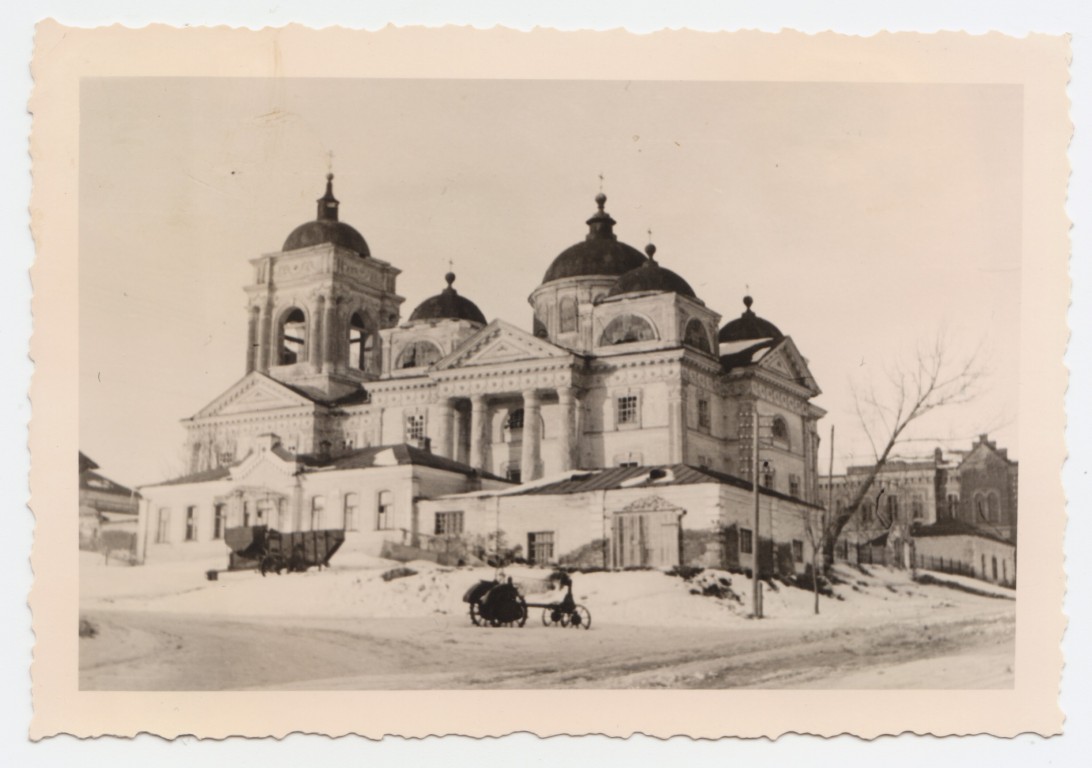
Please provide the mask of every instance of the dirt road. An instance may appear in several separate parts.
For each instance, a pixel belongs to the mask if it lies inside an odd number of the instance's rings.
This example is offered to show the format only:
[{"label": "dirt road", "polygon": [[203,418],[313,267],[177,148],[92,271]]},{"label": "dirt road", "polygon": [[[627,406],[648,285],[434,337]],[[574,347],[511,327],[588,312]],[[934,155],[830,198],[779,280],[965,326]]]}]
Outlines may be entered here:
[{"label": "dirt road", "polygon": [[1005,688],[1013,684],[1014,602],[986,600],[981,608],[925,622],[912,617],[864,619],[851,626],[770,621],[725,630],[701,627],[599,625],[588,631],[542,627],[535,614],[523,629],[488,629],[472,627],[464,616],[382,619],[251,618],[235,622],[216,617],[133,611],[97,611],[85,614],[99,629],[98,636],[80,640],[80,683],[83,690],[390,689],[632,687],[711,688],[747,687],[764,688]]}]

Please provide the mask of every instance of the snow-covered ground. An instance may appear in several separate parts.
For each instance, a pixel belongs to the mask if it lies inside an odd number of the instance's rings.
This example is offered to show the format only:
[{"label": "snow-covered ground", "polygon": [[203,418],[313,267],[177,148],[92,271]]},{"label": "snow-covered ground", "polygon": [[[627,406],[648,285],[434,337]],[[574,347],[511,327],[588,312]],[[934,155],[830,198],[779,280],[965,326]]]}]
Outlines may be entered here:
[{"label": "snow-covered ground", "polygon": [[[223,563],[189,563],[140,566],[105,566],[92,555],[81,562],[81,603],[83,607],[193,614],[234,618],[272,616],[359,618],[408,618],[467,614],[462,596],[477,580],[494,578],[494,568],[448,568],[424,560],[406,563],[416,574],[384,582],[382,574],[403,564],[376,558],[334,565],[327,570],[263,577],[253,571],[220,574],[218,581],[208,581],[203,572]],[[659,571],[603,572],[573,575],[575,599],[592,611],[594,624],[716,626],[739,623],[751,613],[752,582],[744,575],[708,569],[690,582]],[[869,566],[866,573],[840,565],[834,590],[839,599],[820,596],[820,615],[838,623],[861,617],[898,616],[980,602],[983,598],[940,586],[916,584],[907,572]],[[765,584],[763,613],[773,621],[813,616],[813,593],[799,588]],[[559,601],[563,592],[540,593],[549,569],[514,566],[504,572],[522,586],[529,602]],[[726,597],[708,597],[696,593],[712,581],[730,587]],[[977,587],[1002,592],[1012,592],[968,579]],[[939,581],[959,579],[945,574],[932,574]]]},{"label": "snow-covered ground", "polygon": [[[100,689],[374,688],[539,687],[1006,687],[1012,684],[1014,601],[965,591],[966,586],[1012,594],[976,581],[967,586],[944,574],[930,574],[941,583],[920,584],[907,572],[875,567],[838,567],[835,597],[820,597],[820,616],[814,616],[812,592],[782,585],[765,588],[764,621],[750,620],[751,581],[742,575],[708,570],[689,581],[654,570],[573,574],[574,598],[592,612],[592,632],[544,627],[535,608],[523,630],[472,627],[462,595],[476,581],[495,577],[492,568],[448,568],[429,562],[400,563],[372,558],[340,561],[327,570],[263,577],[256,572],[225,573],[209,582],[203,573],[224,561],[124,567],[90,555],[81,559],[81,613],[99,629],[98,636],[81,639],[81,687]],[[528,602],[559,601],[563,592],[542,593],[549,569],[511,567],[505,574],[524,586]],[[382,574],[402,566],[417,572],[385,581]],[[719,596],[702,595],[713,584]]]}]

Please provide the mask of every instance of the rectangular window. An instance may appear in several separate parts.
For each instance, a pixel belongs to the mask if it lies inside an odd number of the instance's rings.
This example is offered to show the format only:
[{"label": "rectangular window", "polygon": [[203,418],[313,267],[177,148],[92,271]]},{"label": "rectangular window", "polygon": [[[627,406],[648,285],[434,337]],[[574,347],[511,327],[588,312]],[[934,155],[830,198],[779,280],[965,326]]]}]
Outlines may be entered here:
[{"label": "rectangular window", "polygon": [[452,536],[461,534],[463,531],[463,511],[450,511],[448,512],[437,512],[435,518],[435,535],[440,536]]},{"label": "rectangular window", "polygon": [[740,529],[740,552],[743,554],[753,554],[753,538],[752,531],[748,529]]},{"label": "rectangular window", "polygon": [[244,527],[251,525],[251,507],[249,501],[243,501],[243,509],[242,524]]},{"label": "rectangular window", "polygon": [[618,397],[616,402],[617,416],[616,421],[617,425],[636,424],[638,421],[638,397],[635,395],[626,395]]},{"label": "rectangular window", "polygon": [[505,476],[507,480],[517,483],[521,482],[521,469],[518,464],[508,465],[505,471]]},{"label": "rectangular window", "polygon": [[804,548],[802,540],[792,540],[792,554],[794,562],[798,563],[802,563],[804,558]]},{"label": "rectangular window", "polygon": [[773,468],[768,466],[763,469],[761,477],[761,485],[769,489],[774,489],[775,472]]},{"label": "rectangular window", "polygon": [[377,498],[376,517],[376,530],[385,530],[391,528],[393,505],[393,495],[391,491],[387,490],[379,491]]},{"label": "rectangular window", "polygon": [[197,536],[197,511],[195,506],[187,506],[186,513],[185,541],[195,541]]},{"label": "rectangular window", "polygon": [[706,468],[711,468],[712,464],[711,460],[708,456],[700,455],[698,457],[698,463],[699,467]]},{"label": "rectangular window", "polygon": [[698,421],[698,427],[707,430],[711,427],[710,403],[708,399],[702,398],[697,399]]},{"label": "rectangular window", "polygon": [[277,507],[278,524],[277,525],[278,530],[283,531],[288,530],[289,525],[288,506],[287,499],[283,498],[278,500]]},{"label": "rectangular window", "polygon": [[357,530],[358,519],[359,497],[357,493],[350,492],[344,495],[344,513],[343,517],[345,530],[350,531]]},{"label": "rectangular window", "polygon": [[310,523],[311,530],[322,530],[324,523],[325,498],[322,496],[312,496]]},{"label": "rectangular window", "polygon": [[405,442],[415,442],[421,440],[425,437],[425,418],[424,414],[411,414],[406,417],[405,430]]},{"label": "rectangular window", "polygon": [[947,501],[948,517],[954,519],[957,517],[958,511],[958,505],[959,501],[957,496],[953,494],[949,494],[947,497]]},{"label": "rectangular window", "polygon": [[223,503],[214,504],[213,521],[213,540],[219,540],[223,538],[226,525],[226,507]]},{"label": "rectangular window", "polygon": [[795,498],[800,498],[801,483],[799,475],[790,474],[789,479],[789,495]]},{"label": "rectangular window", "polygon": [[925,518],[924,506],[924,501],[916,496],[911,502],[911,511],[913,520],[921,520]]},{"label": "rectangular window", "polygon": [[544,532],[532,532],[528,534],[528,555],[530,564],[535,565],[542,565],[550,563],[554,557],[554,532],[550,531]]},{"label": "rectangular window", "polygon": [[268,525],[271,521],[273,516],[274,504],[273,500],[269,498],[256,502],[256,525]]},{"label": "rectangular window", "polygon": [[169,529],[170,509],[166,507],[161,507],[158,511],[156,534],[155,539],[156,543],[168,543]]}]

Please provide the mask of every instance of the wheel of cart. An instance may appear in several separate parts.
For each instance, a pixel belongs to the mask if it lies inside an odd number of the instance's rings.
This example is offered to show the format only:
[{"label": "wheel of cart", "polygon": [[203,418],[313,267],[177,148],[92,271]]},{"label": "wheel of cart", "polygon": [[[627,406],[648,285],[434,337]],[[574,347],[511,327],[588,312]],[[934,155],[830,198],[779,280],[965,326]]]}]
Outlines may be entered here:
[{"label": "wheel of cart", "polygon": [[571,613],[567,615],[568,622],[567,625],[574,628],[590,629],[591,623],[591,615],[589,610],[581,604],[576,605]]}]

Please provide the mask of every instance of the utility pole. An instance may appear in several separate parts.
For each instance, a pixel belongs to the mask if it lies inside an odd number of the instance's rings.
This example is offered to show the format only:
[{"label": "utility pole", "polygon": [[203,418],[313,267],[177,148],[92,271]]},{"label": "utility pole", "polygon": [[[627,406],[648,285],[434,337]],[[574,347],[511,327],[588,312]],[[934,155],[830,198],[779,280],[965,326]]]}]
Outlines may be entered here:
[{"label": "utility pole", "polygon": [[752,479],[753,491],[752,548],[752,602],[754,618],[759,619],[763,617],[762,604],[762,593],[759,567],[760,563],[759,554],[760,493],[759,488],[759,475],[760,469],[759,444],[760,419],[756,401],[754,408],[753,419],[753,475]]}]

